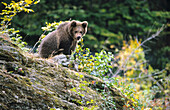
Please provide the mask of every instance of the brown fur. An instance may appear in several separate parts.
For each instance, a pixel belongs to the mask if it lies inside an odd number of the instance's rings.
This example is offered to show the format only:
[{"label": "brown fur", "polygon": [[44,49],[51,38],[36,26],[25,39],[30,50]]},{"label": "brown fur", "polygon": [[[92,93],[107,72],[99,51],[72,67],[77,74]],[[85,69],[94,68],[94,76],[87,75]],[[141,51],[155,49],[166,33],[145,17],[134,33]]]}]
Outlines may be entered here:
[{"label": "brown fur", "polygon": [[48,58],[51,54],[52,56],[60,53],[62,53],[61,52],[66,55],[70,55],[72,51],[74,51],[77,44],[77,41],[86,34],[87,30],[87,25],[88,25],[87,21],[81,22],[73,20],[72,21],[61,23],[58,28],[54,31],[48,34],[42,41],[40,45],[39,51],[40,57],[44,58]]}]

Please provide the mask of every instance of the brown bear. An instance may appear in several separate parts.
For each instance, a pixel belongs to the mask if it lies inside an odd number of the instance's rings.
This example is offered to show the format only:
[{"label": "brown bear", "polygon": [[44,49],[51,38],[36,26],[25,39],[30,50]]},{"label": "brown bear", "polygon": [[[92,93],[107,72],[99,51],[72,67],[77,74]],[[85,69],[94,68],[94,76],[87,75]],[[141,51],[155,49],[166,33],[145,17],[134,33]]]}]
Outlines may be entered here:
[{"label": "brown bear", "polygon": [[59,25],[57,29],[54,31],[50,33],[44,38],[40,44],[39,49],[39,53],[40,57],[44,58],[48,58],[49,56],[53,56],[58,54],[62,52],[63,54],[67,55],[71,55],[71,52],[74,51],[77,44],[78,39],[79,40],[86,34],[87,30],[88,23],[87,21],[81,22],[73,20],[71,21],[65,22]]}]

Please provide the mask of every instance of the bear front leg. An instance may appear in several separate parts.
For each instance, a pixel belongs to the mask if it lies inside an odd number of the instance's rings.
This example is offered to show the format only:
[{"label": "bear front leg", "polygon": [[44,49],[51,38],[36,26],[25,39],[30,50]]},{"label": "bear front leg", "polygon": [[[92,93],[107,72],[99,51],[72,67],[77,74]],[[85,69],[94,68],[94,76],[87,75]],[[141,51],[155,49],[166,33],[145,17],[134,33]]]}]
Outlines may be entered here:
[{"label": "bear front leg", "polygon": [[77,42],[78,41],[73,41],[70,49],[70,53],[74,52],[76,48]]}]

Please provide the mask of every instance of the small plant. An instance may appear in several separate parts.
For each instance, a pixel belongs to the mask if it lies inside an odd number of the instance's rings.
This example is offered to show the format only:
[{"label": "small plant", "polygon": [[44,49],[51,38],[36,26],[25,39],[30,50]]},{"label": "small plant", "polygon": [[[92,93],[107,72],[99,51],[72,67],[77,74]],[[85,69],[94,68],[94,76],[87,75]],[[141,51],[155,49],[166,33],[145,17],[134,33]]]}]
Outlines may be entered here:
[{"label": "small plant", "polygon": [[29,51],[29,48],[26,48],[27,43],[22,41],[22,36],[21,36],[18,34],[16,34],[16,37],[12,37],[11,40],[11,42],[12,40],[14,44],[15,44],[20,48],[25,51]]},{"label": "small plant", "polygon": [[[86,81],[83,81],[84,76],[78,73],[75,73],[76,76],[79,77],[80,81],[81,79],[81,83],[78,84],[78,86],[72,88],[71,90],[74,94],[75,93],[80,97],[82,98],[80,99],[75,100],[73,101],[77,101],[75,102],[81,105],[83,105],[83,108],[86,110],[96,110],[94,109],[98,107],[96,104],[95,99],[87,100],[85,100],[86,94],[86,93],[90,93],[89,92],[87,88],[91,83]],[[84,106],[91,105],[92,104],[93,105],[90,109]]]},{"label": "small plant", "polygon": [[97,76],[101,78],[104,77],[105,74],[109,72],[110,72],[112,71],[108,71],[112,69],[112,61],[114,57],[112,53],[110,52],[107,53],[105,50],[103,50],[99,53],[95,53],[95,55],[91,55],[93,54],[91,53],[89,48],[83,49],[84,44],[83,43],[83,39],[81,39],[80,45],[77,46],[75,53],[72,54],[72,58],[71,59],[75,60],[78,64],[78,68],[80,71],[84,71],[89,73],[90,74]]},{"label": "small plant", "polygon": [[[104,85],[103,90],[99,90],[102,97],[104,103],[103,103],[101,107],[104,109],[116,109],[116,105],[113,99],[113,97],[110,92],[107,91],[107,88],[109,88],[113,86],[114,85],[109,85],[112,83],[108,83],[107,76],[105,75],[113,70],[110,69],[114,68],[112,66],[112,62],[114,58],[114,56],[111,52],[107,52],[104,50],[98,53],[95,53],[93,56],[89,48],[83,49],[84,44],[83,43],[83,39],[81,39],[80,43],[81,44],[77,46],[76,50],[72,55],[72,60],[76,61],[77,64],[78,62],[78,70],[89,73],[89,74],[102,78],[106,84]],[[93,84],[96,82],[92,81],[92,85]],[[87,103],[89,103],[88,101]]]}]

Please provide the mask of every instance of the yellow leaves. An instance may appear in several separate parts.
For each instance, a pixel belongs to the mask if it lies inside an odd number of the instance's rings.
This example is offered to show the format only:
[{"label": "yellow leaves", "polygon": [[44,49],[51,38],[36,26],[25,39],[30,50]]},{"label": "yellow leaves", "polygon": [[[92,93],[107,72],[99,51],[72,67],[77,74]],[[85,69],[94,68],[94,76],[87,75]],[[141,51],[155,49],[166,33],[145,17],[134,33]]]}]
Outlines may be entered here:
[{"label": "yellow leaves", "polygon": [[45,38],[47,36],[45,35],[41,35],[41,39]]},{"label": "yellow leaves", "polygon": [[137,95],[134,96],[136,97],[134,98],[139,99],[139,96]]},{"label": "yellow leaves", "polygon": [[131,39],[128,43],[125,41],[123,41],[123,46],[121,51],[120,49],[118,56],[115,58],[118,59],[118,68],[120,68],[125,71],[126,71],[125,75],[129,76],[127,77],[135,76],[134,74],[138,75],[141,72],[145,73],[145,64],[146,60],[145,59],[145,55],[142,47],[140,47],[141,43],[141,42],[136,39],[135,40]]},{"label": "yellow leaves", "polygon": [[85,77],[83,75],[79,75],[80,79],[81,78]]},{"label": "yellow leaves", "polygon": [[7,3],[4,2],[0,2],[4,5],[7,6]]},{"label": "yellow leaves", "polygon": [[25,12],[29,13],[30,12],[35,12],[31,9],[24,9]]},{"label": "yellow leaves", "polygon": [[152,108],[144,108],[146,109],[142,109],[145,110],[152,110]]},{"label": "yellow leaves", "polygon": [[[2,14],[1,12],[0,15],[2,15],[1,19],[2,19],[1,25],[6,26],[6,25],[10,25],[9,21],[11,21],[14,16],[18,13],[22,11],[24,11],[28,13],[31,12],[35,12],[31,9],[29,9],[27,8],[31,6],[30,5],[35,1],[33,0],[23,0],[25,1],[21,0],[18,2],[12,1],[10,2],[12,3],[8,4],[4,2],[0,2],[6,7],[4,8],[6,9],[2,10]],[[36,4],[41,0],[39,0],[34,3],[35,4]]]},{"label": "yellow leaves", "polygon": [[135,102],[135,99],[133,98],[130,99],[132,100],[130,101]]},{"label": "yellow leaves", "polygon": [[126,45],[126,41],[123,41],[123,47],[127,46]]},{"label": "yellow leaves", "polygon": [[93,104],[94,102],[94,100],[92,98],[91,101],[87,101],[86,104],[91,104],[89,103]]},{"label": "yellow leaves", "polygon": [[131,65],[135,65],[136,63],[135,58],[131,58],[130,61]]},{"label": "yellow leaves", "polygon": [[150,74],[154,72],[154,69],[150,66],[152,65],[149,65],[148,72]]},{"label": "yellow leaves", "polygon": [[39,0],[37,1],[35,1],[34,4],[37,4],[41,1]]},{"label": "yellow leaves", "polygon": [[51,31],[57,28],[60,23],[61,25],[62,21],[59,22],[49,23],[46,22],[46,27],[44,27],[40,28],[44,31]]},{"label": "yellow leaves", "polygon": [[140,51],[138,48],[136,51],[135,49],[135,53],[139,53]]},{"label": "yellow leaves", "polygon": [[78,73],[75,73],[75,75],[80,77],[81,78],[85,77],[84,76]]},{"label": "yellow leaves", "polygon": [[17,30],[15,31],[13,31],[13,33],[17,33],[21,31]]},{"label": "yellow leaves", "polygon": [[88,63],[86,64],[83,65],[85,66],[90,67],[90,64]]},{"label": "yellow leaves", "polygon": [[76,92],[77,92],[76,88],[74,86],[71,90],[71,91]]},{"label": "yellow leaves", "polygon": [[83,70],[84,67],[82,65],[78,65],[78,68],[79,70]]},{"label": "yellow leaves", "polygon": [[130,78],[127,78],[128,81],[130,81]]},{"label": "yellow leaves", "polygon": [[35,5],[36,4],[37,4],[41,1],[39,0],[35,1],[35,3],[34,0],[24,0],[28,5],[29,3],[29,5],[33,3],[33,1]]},{"label": "yellow leaves", "polygon": [[24,1],[28,4],[30,4],[34,1],[30,0],[26,0]]},{"label": "yellow leaves", "polygon": [[139,67],[141,71],[141,72],[146,73],[144,65],[140,65]]},{"label": "yellow leaves", "polygon": [[126,76],[130,76],[133,75],[134,71],[132,69],[131,71],[127,71],[125,74]]},{"label": "yellow leaves", "polygon": [[76,76],[79,76],[79,73],[75,73]]},{"label": "yellow leaves", "polygon": [[86,56],[86,54],[83,54],[83,56]]}]

